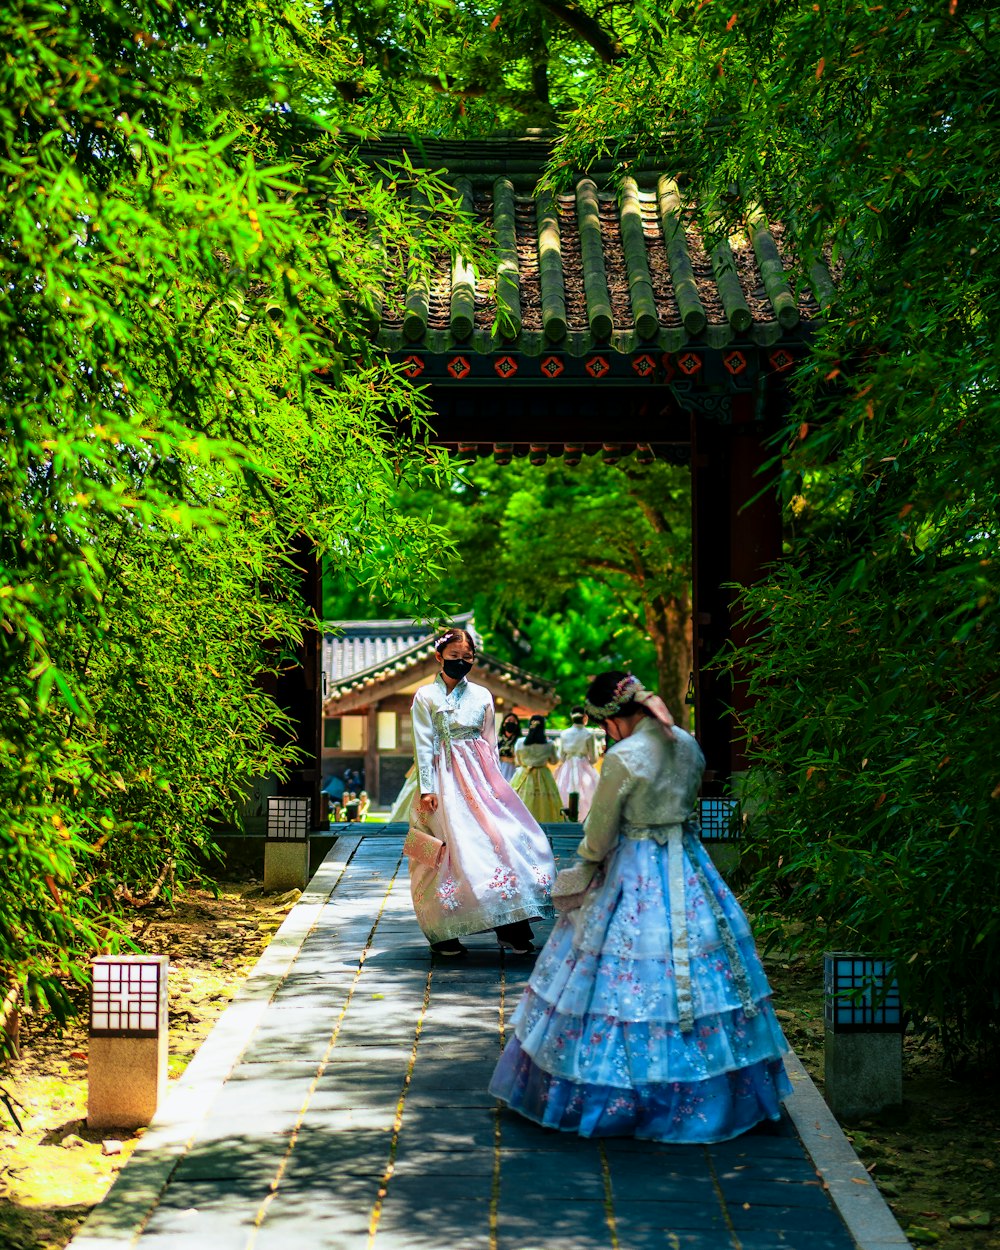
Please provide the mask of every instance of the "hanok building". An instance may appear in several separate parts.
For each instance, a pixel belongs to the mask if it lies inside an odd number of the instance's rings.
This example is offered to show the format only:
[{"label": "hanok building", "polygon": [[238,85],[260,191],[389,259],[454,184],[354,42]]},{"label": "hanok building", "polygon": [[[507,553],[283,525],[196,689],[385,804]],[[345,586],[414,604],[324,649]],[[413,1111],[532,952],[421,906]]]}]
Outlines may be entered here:
[{"label": "hanok building", "polygon": [[[406,772],[414,758],[410,712],[414,691],[433,680],[439,671],[433,645],[436,634],[411,619],[390,621],[342,621],[323,640],[323,727],[322,770],[324,779],[334,774],[342,776],[345,769],[363,772],[366,790],[376,806],[390,806],[402,785]],[[479,650],[473,680],[492,691],[498,717],[512,711],[521,717],[549,713],[559,700],[552,684]],[[469,614],[456,619],[459,626],[473,629]]]},{"label": "hanok building", "polygon": [[[564,195],[535,194],[550,148],[543,138],[444,142],[396,139],[362,147],[361,158],[384,166],[406,154],[415,168],[445,170],[466,211],[492,230],[498,259],[495,271],[477,274],[461,256],[440,256],[430,274],[387,241],[386,283],[373,294],[376,342],[428,396],[437,441],[469,455],[528,456],[537,463],[558,455],[569,465],[596,451],[611,463],[626,455],[691,464],[693,504],[693,687],[695,728],[708,761],[705,794],[718,794],[746,761],[735,725],[746,694],[707,664],[731,640],[739,641],[731,584],[753,584],[781,554],[780,507],[759,471],[775,454],[768,441],[789,414],[789,371],[803,359],[834,287],[830,273],[818,264],[809,273],[810,289],[795,289],[793,244],[786,230],[757,204],[745,203],[740,228],[709,247],[678,185],[679,167],[665,154],[659,168],[635,164],[629,176],[613,182],[611,166],[597,164]],[[303,744],[318,759],[318,692],[300,682]],[[294,784],[319,787],[317,768]],[[499,292],[508,315],[497,315]]]}]

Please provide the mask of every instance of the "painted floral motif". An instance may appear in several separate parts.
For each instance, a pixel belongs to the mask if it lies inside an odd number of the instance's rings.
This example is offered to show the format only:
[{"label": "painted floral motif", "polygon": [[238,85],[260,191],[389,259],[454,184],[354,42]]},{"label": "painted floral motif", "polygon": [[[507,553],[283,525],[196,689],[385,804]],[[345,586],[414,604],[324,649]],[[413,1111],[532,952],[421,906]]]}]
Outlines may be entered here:
[{"label": "painted floral motif", "polygon": [[536,885],[540,893],[546,896],[550,894],[553,880],[553,875],[538,864],[532,865]]},{"label": "painted floral motif", "polygon": [[498,865],[488,883],[486,888],[499,894],[501,898],[505,901],[514,896],[517,889],[517,877],[511,869],[502,865]]},{"label": "painted floral motif", "polygon": [[448,876],[439,882],[437,888],[437,898],[442,908],[448,911],[453,911],[460,906],[458,895],[458,884],[453,877]]}]

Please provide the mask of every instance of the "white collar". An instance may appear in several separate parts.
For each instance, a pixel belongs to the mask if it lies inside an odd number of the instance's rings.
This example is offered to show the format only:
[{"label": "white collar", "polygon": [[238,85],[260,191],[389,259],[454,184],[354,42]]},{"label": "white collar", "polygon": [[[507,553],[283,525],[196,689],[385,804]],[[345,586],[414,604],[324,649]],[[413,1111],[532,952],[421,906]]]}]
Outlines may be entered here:
[{"label": "white collar", "polygon": [[439,684],[444,693],[446,699],[453,698],[460,699],[465,690],[468,685],[468,680],[465,675],[457,682],[454,688],[450,692],[444,681],[443,675],[440,671],[435,679],[435,684]]}]

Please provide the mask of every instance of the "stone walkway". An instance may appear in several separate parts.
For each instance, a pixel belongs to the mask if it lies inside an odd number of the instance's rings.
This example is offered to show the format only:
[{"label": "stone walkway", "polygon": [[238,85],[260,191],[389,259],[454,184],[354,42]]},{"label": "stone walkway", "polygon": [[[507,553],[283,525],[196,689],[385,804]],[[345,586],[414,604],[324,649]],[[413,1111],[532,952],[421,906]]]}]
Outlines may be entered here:
[{"label": "stone walkway", "polygon": [[[907,1245],[874,1205],[877,1229],[871,1238],[852,1238],[791,1121],[712,1147],[672,1147],[615,1139],[594,1142],[542,1129],[498,1107],[485,1091],[512,1011],[530,971],[530,960],[502,957],[491,934],[469,939],[470,954],[459,963],[431,959],[411,911],[401,836],[392,832],[342,838],[182,1080],[109,1195],[72,1244],[79,1250],[289,1250],[555,1250],[846,1250]],[[847,1189],[868,1184],[863,1168],[849,1151]],[[577,839],[555,833],[556,855],[568,855]]]}]

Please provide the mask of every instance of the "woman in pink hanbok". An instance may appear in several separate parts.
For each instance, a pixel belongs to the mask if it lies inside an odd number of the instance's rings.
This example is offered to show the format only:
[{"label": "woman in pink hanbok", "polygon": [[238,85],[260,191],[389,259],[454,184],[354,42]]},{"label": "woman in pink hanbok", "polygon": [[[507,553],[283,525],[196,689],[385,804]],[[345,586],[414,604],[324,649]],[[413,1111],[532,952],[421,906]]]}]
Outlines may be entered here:
[{"label": "woman in pink hanbok", "polygon": [[552,914],[550,892],[555,864],[546,836],[500,771],[493,700],[489,690],[466,680],[475,662],[475,645],[468,631],[450,628],[436,641],[435,650],[442,670],[433,683],[418,690],[412,704],[413,735],[420,790],[414,812],[429,831],[446,844],[443,859],[437,867],[410,859],[411,896],[417,919],[435,954],[455,956],[466,952],[459,937],[493,929],[502,948],[519,955],[533,950],[530,920]]},{"label": "woman in pink hanbok", "polygon": [[570,794],[575,792],[578,796],[578,820],[583,821],[589,812],[599,775],[594,765],[599,757],[596,737],[586,726],[586,715],[584,707],[578,706],[571,710],[571,726],[560,733],[558,740],[559,763],[555,772],[555,778],[563,808],[569,808]]}]

